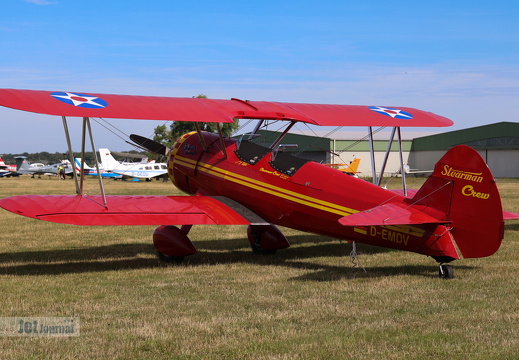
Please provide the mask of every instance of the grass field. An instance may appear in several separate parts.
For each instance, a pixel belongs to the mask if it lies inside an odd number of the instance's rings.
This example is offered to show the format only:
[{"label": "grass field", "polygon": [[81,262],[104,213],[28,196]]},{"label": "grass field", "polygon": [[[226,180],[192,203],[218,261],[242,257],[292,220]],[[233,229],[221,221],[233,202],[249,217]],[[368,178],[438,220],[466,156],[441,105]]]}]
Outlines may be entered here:
[{"label": "grass field", "polygon": [[[0,359],[486,359],[517,359],[519,355],[519,221],[508,222],[502,248],[493,257],[455,261],[456,278],[451,280],[438,279],[436,261],[420,255],[367,246],[357,245],[361,260],[368,273],[354,267],[349,256],[352,244],[282,228],[293,247],[266,257],[251,254],[243,226],[196,226],[189,234],[199,252],[180,265],[164,265],[157,260],[151,239],[154,227],[82,227],[49,223],[25,218],[0,209],[0,317],[80,317],[80,337],[0,337]],[[0,180],[0,197],[22,194],[74,194],[73,182],[46,177],[37,180],[26,176]],[[169,183],[108,181],[105,188],[109,194],[174,194],[177,190]],[[519,181],[499,181],[505,210],[519,212]],[[86,193],[96,193],[96,180],[87,180]]]}]

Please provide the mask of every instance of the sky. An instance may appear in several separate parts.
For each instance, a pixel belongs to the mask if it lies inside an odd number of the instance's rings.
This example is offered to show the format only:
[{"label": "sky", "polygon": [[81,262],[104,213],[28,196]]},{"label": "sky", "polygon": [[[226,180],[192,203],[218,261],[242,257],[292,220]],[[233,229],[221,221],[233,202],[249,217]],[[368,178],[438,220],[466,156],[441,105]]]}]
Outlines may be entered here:
[{"label": "sky", "polygon": [[[202,93],[211,98],[226,99],[233,98],[267,101],[415,107],[447,117],[455,122],[454,127],[422,130],[449,131],[504,121],[519,122],[519,115],[514,111],[519,101],[519,2],[512,0],[466,0],[404,1],[397,0],[245,1],[223,0],[216,1],[110,0],[3,0],[0,15],[0,88],[184,97],[195,96]],[[0,112],[0,153],[63,152],[67,149],[61,118],[3,108]],[[131,146],[96,122],[92,124],[96,147],[107,147],[115,151],[132,150]],[[110,120],[110,124],[125,134],[135,133],[151,137],[154,128],[164,122],[138,120]],[[80,149],[80,119],[73,118],[69,120],[74,152]]]}]

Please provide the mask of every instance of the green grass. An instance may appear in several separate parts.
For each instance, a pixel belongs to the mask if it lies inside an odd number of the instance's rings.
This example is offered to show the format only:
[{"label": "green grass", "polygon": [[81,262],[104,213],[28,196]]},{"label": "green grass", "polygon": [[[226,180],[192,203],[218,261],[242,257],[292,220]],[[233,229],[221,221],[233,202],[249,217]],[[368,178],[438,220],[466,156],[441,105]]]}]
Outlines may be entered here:
[{"label": "green grass", "polygon": [[[445,281],[437,277],[437,266],[433,260],[416,254],[358,245],[361,260],[368,273],[354,267],[349,256],[351,244],[282,228],[293,246],[273,256],[255,256],[249,249],[244,226],[196,226],[189,234],[199,252],[180,265],[168,266],[157,261],[150,237],[155,227],[81,227],[43,222],[22,217],[0,210],[0,317],[34,316],[80,317],[81,333],[79,337],[57,338],[0,337],[0,359],[297,359],[516,359],[519,352],[519,309],[517,297],[519,285],[519,222],[510,222],[506,227],[505,239],[500,250],[493,257],[456,261],[456,279]],[[75,193],[71,181],[59,181],[53,178],[32,179],[26,176],[19,179],[0,179],[0,197],[29,193],[50,194]],[[107,181],[106,187],[109,194],[178,194],[170,183]],[[499,182],[505,209],[519,212],[519,183],[511,180]],[[87,192],[96,193],[96,181],[86,181]]]}]

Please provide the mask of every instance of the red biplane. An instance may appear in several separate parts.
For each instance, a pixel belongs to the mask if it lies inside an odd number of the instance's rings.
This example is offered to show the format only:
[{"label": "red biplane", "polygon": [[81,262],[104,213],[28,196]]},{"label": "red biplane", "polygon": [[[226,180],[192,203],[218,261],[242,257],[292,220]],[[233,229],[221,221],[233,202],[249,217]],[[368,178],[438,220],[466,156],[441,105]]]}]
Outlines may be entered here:
[{"label": "red biplane", "polygon": [[[253,250],[258,253],[270,253],[291,246],[277,225],[351,241],[419,253],[431,257],[440,263],[440,277],[453,278],[453,268],[448,263],[461,257],[473,258],[490,256],[499,249],[504,233],[504,219],[518,218],[517,214],[503,212],[499,193],[494,178],[480,155],[470,147],[462,145],[452,148],[438,161],[432,174],[420,189],[413,191],[393,191],[382,188],[373,169],[374,184],[354,177],[335,169],[278,151],[281,139],[296,122],[327,126],[382,126],[393,127],[391,142],[396,132],[400,141],[400,127],[437,127],[453,125],[451,120],[428,112],[407,108],[244,101],[237,99],[225,100],[96,94],[4,89],[0,91],[0,105],[30,112],[62,116],[70,152],[72,155],[66,117],[83,117],[83,153],[88,132],[94,150],[89,117],[207,122],[225,123],[240,119],[258,119],[255,130],[237,140],[199,130],[185,134],[169,149],[139,136],[132,136],[133,140],[152,151],[168,154],[168,171],[170,179],[180,190],[196,196],[106,196],[100,179],[101,196],[83,196],[83,179],[76,179],[76,195],[50,196],[23,195],[0,199],[0,207],[17,214],[46,221],[82,225],[160,225],[153,234],[154,245],[162,259],[177,261],[197,251],[188,236],[191,226],[201,224],[248,225],[247,234]],[[283,120],[287,125],[280,137],[267,147],[253,141],[264,123]]]}]

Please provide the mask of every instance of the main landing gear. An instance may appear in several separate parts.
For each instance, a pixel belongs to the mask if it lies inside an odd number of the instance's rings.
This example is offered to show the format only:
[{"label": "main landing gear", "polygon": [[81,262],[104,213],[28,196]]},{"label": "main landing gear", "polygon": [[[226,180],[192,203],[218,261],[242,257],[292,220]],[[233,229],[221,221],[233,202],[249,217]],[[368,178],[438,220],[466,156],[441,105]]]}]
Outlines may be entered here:
[{"label": "main landing gear", "polygon": [[190,240],[187,235],[192,226],[193,225],[185,225],[180,228],[172,225],[164,225],[159,227],[154,231],[153,238],[153,242],[158,254],[160,260],[170,263],[181,263],[184,259],[185,256],[195,254],[197,251],[193,244]]},{"label": "main landing gear", "polygon": [[274,225],[271,224],[267,225],[249,225],[247,229],[247,235],[254,254],[267,255],[275,254],[278,249],[286,248],[290,246],[289,242],[279,229]]},{"label": "main landing gear", "polygon": [[[197,250],[187,235],[193,225],[184,225],[180,228],[172,225],[164,225],[157,228],[153,235],[153,242],[159,257],[162,261],[172,263],[180,263],[184,260],[185,256],[195,254]],[[279,249],[286,248],[290,246],[289,242],[276,226],[271,225],[249,225],[247,231],[247,235],[253,251],[256,254],[260,254],[264,255],[273,254]]]}]

